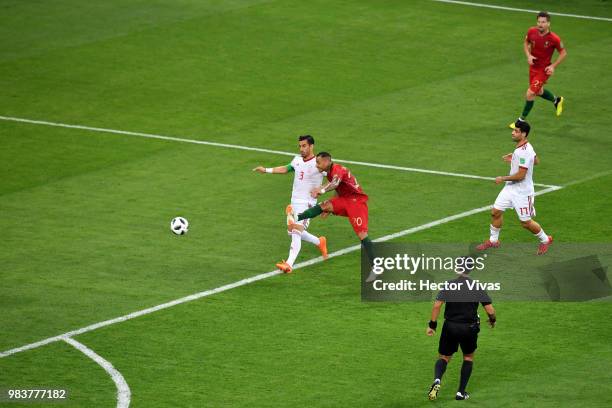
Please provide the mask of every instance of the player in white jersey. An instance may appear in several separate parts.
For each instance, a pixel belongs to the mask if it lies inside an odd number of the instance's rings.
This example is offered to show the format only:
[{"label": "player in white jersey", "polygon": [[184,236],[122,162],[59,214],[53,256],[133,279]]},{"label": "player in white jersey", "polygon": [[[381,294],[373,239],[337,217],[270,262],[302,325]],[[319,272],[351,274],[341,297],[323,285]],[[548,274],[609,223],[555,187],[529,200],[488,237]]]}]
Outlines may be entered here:
[{"label": "player in white jersey", "polygon": [[[289,165],[270,168],[266,168],[259,166],[252,170],[261,173],[286,174],[290,172],[295,172],[294,178],[291,202],[292,207],[297,211],[302,212],[317,204],[316,198],[312,198],[311,193],[312,190],[321,186],[323,175],[317,170],[314,149],[314,138],[308,134],[298,137],[300,154],[294,157]],[[307,219],[288,226],[288,233],[291,237],[291,244],[288,258],[276,264],[277,268],[286,273],[291,273],[295,261],[301,249],[301,241],[303,240],[318,246],[324,259],[328,258],[327,244],[325,236],[317,237],[307,231],[309,220]]]},{"label": "player in white jersey", "polygon": [[536,254],[541,255],[546,253],[553,240],[553,236],[548,236],[540,225],[532,219],[536,214],[534,206],[535,193],[533,181],[533,174],[534,166],[540,162],[527,138],[530,130],[530,125],[524,121],[517,121],[512,132],[512,138],[516,145],[514,152],[503,156],[503,160],[511,163],[510,175],[506,176],[499,176],[495,178],[495,184],[506,183],[493,205],[489,239],[476,248],[480,250],[485,250],[492,247],[500,247],[499,236],[503,221],[503,212],[507,209],[514,208],[523,227],[533,233],[541,241]]}]

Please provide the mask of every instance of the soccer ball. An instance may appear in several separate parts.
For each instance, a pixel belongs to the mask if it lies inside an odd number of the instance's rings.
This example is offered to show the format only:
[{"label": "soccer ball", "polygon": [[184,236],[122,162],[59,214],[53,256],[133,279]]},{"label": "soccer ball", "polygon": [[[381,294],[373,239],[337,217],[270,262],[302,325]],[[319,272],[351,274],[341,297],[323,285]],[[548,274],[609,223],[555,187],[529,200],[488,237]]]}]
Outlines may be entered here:
[{"label": "soccer ball", "polygon": [[189,226],[188,222],[185,218],[181,217],[175,217],[171,222],[170,227],[172,232],[177,235],[183,235],[187,233],[188,231],[188,226]]}]

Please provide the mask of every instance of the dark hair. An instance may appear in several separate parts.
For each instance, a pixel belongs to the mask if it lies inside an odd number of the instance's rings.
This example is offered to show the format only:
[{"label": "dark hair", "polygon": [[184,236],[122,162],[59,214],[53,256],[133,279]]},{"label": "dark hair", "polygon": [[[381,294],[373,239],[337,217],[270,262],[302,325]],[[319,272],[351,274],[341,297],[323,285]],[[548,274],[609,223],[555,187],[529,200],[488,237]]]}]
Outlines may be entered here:
[{"label": "dark hair", "polygon": [[537,18],[543,17],[547,19],[547,21],[550,21],[550,14],[548,12],[544,11],[540,11],[537,16]]},{"label": "dark hair", "polygon": [[317,154],[317,157],[326,158],[330,158],[331,160],[331,154],[327,152],[321,152]]},{"label": "dark hair", "polygon": [[315,142],[314,138],[310,135],[301,135],[303,136],[299,136],[298,141],[301,141],[306,140],[310,146],[315,144]]},{"label": "dark hair", "polygon": [[515,123],[515,128],[517,128],[522,131],[521,132],[526,134],[526,136],[528,136],[530,131],[530,125],[526,121],[518,120]]}]

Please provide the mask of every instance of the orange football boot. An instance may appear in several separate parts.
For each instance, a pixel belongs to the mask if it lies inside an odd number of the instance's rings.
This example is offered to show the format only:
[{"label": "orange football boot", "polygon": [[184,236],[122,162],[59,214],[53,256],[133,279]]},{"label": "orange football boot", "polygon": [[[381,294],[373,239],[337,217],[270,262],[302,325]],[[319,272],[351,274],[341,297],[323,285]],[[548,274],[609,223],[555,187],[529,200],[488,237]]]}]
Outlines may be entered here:
[{"label": "orange football boot", "polygon": [[291,205],[292,204],[288,204],[285,210],[287,217],[287,226],[290,231],[297,222],[296,217],[297,219],[297,217]]},{"label": "orange football boot", "polygon": [[327,243],[326,237],[322,236],[320,238],[319,236],[320,243],[318,246],[318,247],[320,250],[324,260],[328,258],[328,254]]},{"label": "orange football boot", "polygon": [[284,259],[283,261],[276,263],[276,267],[283,272],[288,274],[292,272],[292,268]]}]

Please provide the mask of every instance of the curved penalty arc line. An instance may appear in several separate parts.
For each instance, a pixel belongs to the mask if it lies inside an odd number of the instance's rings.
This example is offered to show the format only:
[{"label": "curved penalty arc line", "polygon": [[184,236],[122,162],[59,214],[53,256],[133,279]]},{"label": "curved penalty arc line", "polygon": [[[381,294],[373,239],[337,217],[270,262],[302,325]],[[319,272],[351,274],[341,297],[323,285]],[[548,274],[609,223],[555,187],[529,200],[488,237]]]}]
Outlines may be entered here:
[{"label": "curved penalty arc line", "polygon": [[116,386],[117,390],[117,408],[129,408],[131,397],[131,391],[122,374],[108,361],[83,344],[70,337],[65,337],[61,339],[69,344],[93,360],[105,370],[109,374]]}]

